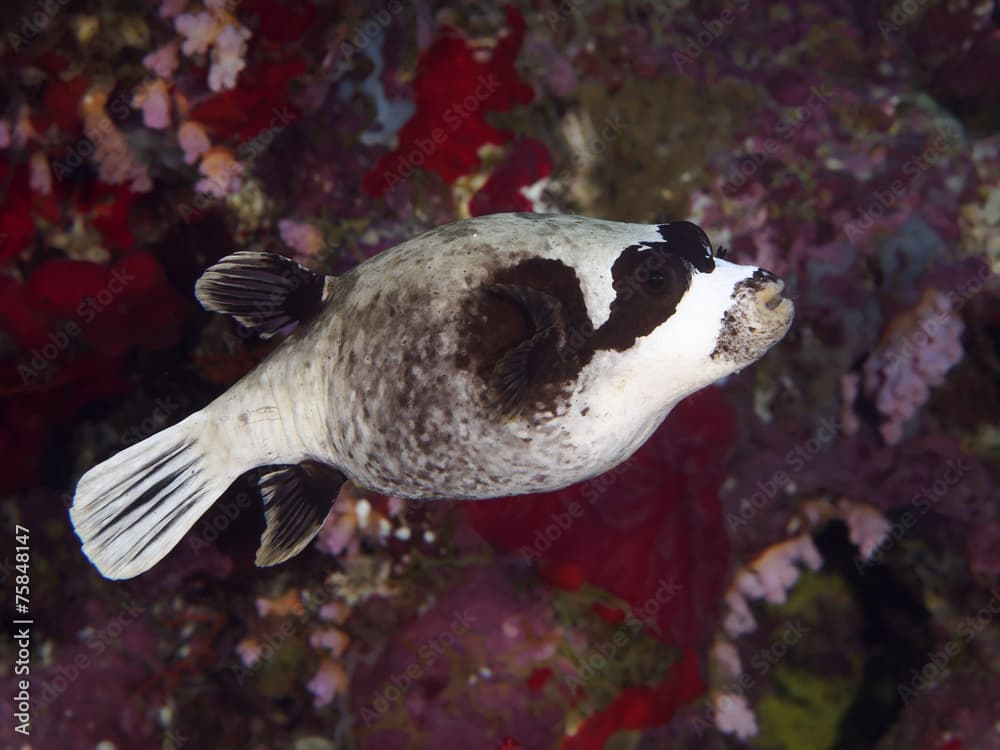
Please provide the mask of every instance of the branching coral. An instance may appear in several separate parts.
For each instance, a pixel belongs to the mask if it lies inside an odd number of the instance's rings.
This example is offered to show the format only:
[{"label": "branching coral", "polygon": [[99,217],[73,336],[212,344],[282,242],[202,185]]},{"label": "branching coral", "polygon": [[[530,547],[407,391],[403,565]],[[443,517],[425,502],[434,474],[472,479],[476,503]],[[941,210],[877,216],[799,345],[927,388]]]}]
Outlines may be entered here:
[{"label": "branching coral", "polygon": [[942,384],[949,370],[961,360],[963,353],[961,341],[964,325],[960,317],[952,311],[952,304],[948,296],[930,290],[916,308],[907,312],[891,324],[881,345],[866,360],[862,368],[863,390],[874,402],[883,419],[879,428],[885,441],[893,445],[902,439],[905,425],[929,398],[931,388]]}]

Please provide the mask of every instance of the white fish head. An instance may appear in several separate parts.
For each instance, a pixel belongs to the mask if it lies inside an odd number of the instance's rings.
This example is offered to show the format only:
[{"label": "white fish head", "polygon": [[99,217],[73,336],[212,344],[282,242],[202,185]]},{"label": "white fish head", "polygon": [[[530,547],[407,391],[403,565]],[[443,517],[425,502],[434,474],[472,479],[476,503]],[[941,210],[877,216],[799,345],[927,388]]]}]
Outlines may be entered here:
[{"label": "white fish head", "polygon": [[668,409],[685,396],[758,360],[788,332],[794,317],[794,302],[782,296],[784,282],[769,271],[750,265],[740,265],[715,256],[706,234],[691,222],[676,222],[652,227],[659,237],[616,249],[609,274],[605,269],[593,273],[588,282],[610,285],[610,314],[593,335],[598,361],[604,349],[606,363],[614,372],[624,408],[647,409],[653,413]]}]

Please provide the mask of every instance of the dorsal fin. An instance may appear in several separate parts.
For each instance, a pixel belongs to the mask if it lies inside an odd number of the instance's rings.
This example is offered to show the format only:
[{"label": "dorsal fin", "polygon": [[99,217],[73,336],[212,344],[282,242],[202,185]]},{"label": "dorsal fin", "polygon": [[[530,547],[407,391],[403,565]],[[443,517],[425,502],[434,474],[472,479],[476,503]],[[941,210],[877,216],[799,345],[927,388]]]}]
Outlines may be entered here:
[{"label": "dorsal fin", "polygon": [[331,277],[324,277],[282,255],[252,251],[241,251],[225,257],[205,271],[195,286],[195,295],[206,310],[229,315],[266,340],[291,322],[305,322],[317,314],[326,298]]},{"label": "dorsal fin", "polygon": [[306,460],[302,464],[271,467],[258,476],[258,485],[263,498],[266,524],[256,556],[256,565],[262,567],[276,565],[298,554],[314,538],[331,512],[339,491],[345,480],[344,476],[330,465]]},{"label": "dorsal fin", "polygon": [[489,385],[493,405],[504,419],[515,419],[521,413],[532,377],[531,356],[549,337],[556,336],[555,347],[561,350],[565,338],[562,319],[562,305],[558,299],[544,292],[519,285],[499,284],[489,288],[490,292],[506,298],[520,307],[528,324],[528,334],[526,338],[505,353],[496,364],[491,374]]}]

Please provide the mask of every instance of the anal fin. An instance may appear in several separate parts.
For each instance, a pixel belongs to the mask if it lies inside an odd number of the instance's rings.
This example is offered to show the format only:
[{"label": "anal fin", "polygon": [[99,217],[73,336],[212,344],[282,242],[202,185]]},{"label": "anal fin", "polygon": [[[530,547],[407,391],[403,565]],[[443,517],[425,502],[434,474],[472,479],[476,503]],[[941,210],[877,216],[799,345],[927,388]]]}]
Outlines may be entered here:
[{"label": "anal fin", "polygon": [[300,464],[266,468],[258,477],[258,484],[263,498],[266,524],[256,556],[256,565],[262,567],[275,565],[287,560],[301,552],[317,534],[332,510],[334,502],[345,478],[339,471],[323,463],[308,461]]},{"label": "anal fin", "polygon": [[206,310],[229,315],[264,338],[268,338],[290,323],[306,321],[317,314],[325,300],[328,283],[332,278],[318,274],[288,258],[277,254],[252,251],[241,251],[225,257],[205,271],[196,284],[195,295]]}]

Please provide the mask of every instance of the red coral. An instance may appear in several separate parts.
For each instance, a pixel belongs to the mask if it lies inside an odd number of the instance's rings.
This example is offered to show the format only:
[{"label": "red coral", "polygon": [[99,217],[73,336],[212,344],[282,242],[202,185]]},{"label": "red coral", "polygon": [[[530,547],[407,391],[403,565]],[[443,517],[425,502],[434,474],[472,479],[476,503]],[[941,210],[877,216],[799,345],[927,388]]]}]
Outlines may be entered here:
[{"label": "red coral", "polygon": [[242,141],[250,139],[266,129],[284,126],[298,118],[300,111],[290,103],[288,91],[290,83],[308,70],[308,64],[302,59],[296,58],[249,69],[240,74],[238,88],[216,94],[199,103],[190,113],[190,119],[208,126],[217,138],[226,138],[233,136]]},{"label": "red coral", "polygon": [[121,251],[131,250],[135,242],[129,223],[129,212],[136,195],[128,185],[112,186],[98,182],[96,187],[86,199],[79,201],[77,211],[85,214],[90,212],[92,225],[102,236],[109,247]]},{"label": "red coral", "polygon": [[122,374],[126,355],[133,347],[158,348],[176,343],[185,310],[181,299],[169,284],[155,256],[136,251],[109,267],[83,261],[51,260],[38,266],[23,285],[9,278],[0,278],[0,327],[21,350],[21,358],[0,363],[0,448],[18,471],[6,473],[0,483],[0,492],[33,482],[39,466],[44,439],[50,429],[68,419],[84,404],[121,393],[128,384]]},{"label": "red coral", "polygon": [[[83,261],[53,260],[39,266],[29,278],[25,286],[27,308],[40,311],[47,316],[53,326],[66,322],[75,322],[84,337],[97,351],[114,356],[123,354],[133,347],[142,344],[150,348],[172,344],[176,339],[178,322],[184,304],[167,282],[158,261],[150,253],[136,252],[123,257],[120,262],[110,267]],[[16,340],[22,331],[12,330]]]},{"label": "red coral", "polygon": [[294,3],[282,2],[275,0],[254,0],[244,6],[244,11],[249,15],[256,15],[258,19],[256,34],[272,47],[279,48],[297,41],[314,25],[316,17],[316,6],[311,2],[298,1]]},{"label": "red coral", "polygon": [[[0,189],[5,189],[3,206],[0,210],[0,264],[5,263],[22,251],[29,243],[35,230],[31,207],[31,193],[29,187],[28,168],[22,165],[16,168],[6,164],[0,164]],[[15,172],[10,175],[11,168]]]},{"label": "red coral", "polygon": [[590,610],[606,621],[616,624],[624,623],[627,618],[626,614],[623,610],[616,607],[610,607],[595,601]]},{"label": "red coral", "polygon": [[532,202],[522,194],[522,188],[528,187],[552,174],[552,163],[547,149],[544,144],[534,138],[523,138],[514,144],[510,152],[501,164],[495,168],[488,179],[472,198],[469,205],[470,215],[475,216],[508,211],[529,211],[533,209]]},{"label": "red coral", "polygon": [[726,448],[734,437],[732,410],[719,390],[711,387],[679,404],[666,422],[629,461],[605,475],[557,492],[485,503],[468,503],[466,509],[472,524],[494,547],[519,553],[537,562],[548,579],[569,589],[585,580],[604,588],[633,606],[638,617],[654,625],[660,637],[678,645],[696,644],[711,630],[728,574],[730,547],[723,525],[718,490],[724,475]]},{"label": "red coral", "polygon": [[537,692],[543,688],[553,675],[552,669],[546,667],[544,668],[537,668],[531,672],[526,681],[526,686],[532,691]]},{"label": "red coral", "polygon": [[[134,252],[109,268],[90,262],[59,259],[40,264],[22,286],[8,278],[0,279],[0,325],[26,355],[38,355],[49,364],[62,359],[62,355],[86,350],[112,357],[121,356],[134,346],[156,348],[176,343],[185,304],[169,284],[156,258],[146,252]],[[81,346],[78,339],[86,342],[87,346]]]},{"label": "red coral", "polygon": [[699,669],[698,660],[694,651],[689,649],[684,651],[680,660],[673,666],[659,685],[633,687],[622,692],[603,710],[587,718],[574,735],[565,739],[560,750],[603,750],[609,738],[619,730],[652,728],[665,724],[679,708],[702,694],[705,688]]},{"label": "red coral", "polygon": [[[62,209],[65,199],[64,187],[58,180],[52,184],[51,189],[47,194],[34,190],[30,191],[31,211],[34,217],[43,219],[53,225],[58,225],[62,220]],[[48,168],[52,169],[52,160],[48,154],[46,158]]]},{"label": "red coral", "polygon": [[[132,248],[136,242],[129,224],[130,207],[136,197],[127,186],[111,186],[98,181],[85,185],[79,195],[70,197],[63,189],[64,185],[57,181],[48,195],[30,190],[29,171],[26,165],[17,166],[8,186],[3,207],[0,211],[0,264],[10,260],[27,247],[35,233],[35,218],[39,216],[55,226],[64,221],[64,217],[89,216],[93,227],[101,233],[109,249],[124,251]],[[0,164],[0,185],[8,179],[9,165]]]},{"label": "red coral", "polygon": [[568,563],[558,562],[541,567],[541,576],[554,585],[570,591],[578,590],[586,580],[586,570],[580,565]]},{"label": "red coral", "polygon": [[42,345],[45,341],[50,329],[50,321],[47,315],[34,308],[26,298],[23,286],[11,277],[0,276],[0,329],[6,332],[22,350],[26,351]]},{"label": "red coral", "polygon": [[89,352],[81,352],[52,379],[44,382],[32,375],[30,357],[18,365],[12,360],[0,363],[0,448],[7,461],[7,470],[0,475],[0,492],[8,492],[31,485],[37,481],[47,437],[54,426],[64,424],[83,405],[94,400],[114,396],[126,390],[127,382],[120,374],[125,360],[105,357]]},{"label": "red coral", "polygon": [[80,128],[79,101],[90,85],[90,80],[80,74],[66,80],[52,76],[45,90],[42,106],[32,110],[31,117],[33,126],[39,133],[43,133],[53,124],[65,134],[74,134]]},{"label": "red coral", "polygon": [[523,42],[525,23],[517,9],[508,6],[506,18],[511,31],[499,39],[489,60],[481,61],[461,33],[450,27],[423,53],[417,65],[414,82],[415,115],[400,129],[397,149],[382,157],[365,178],[363,185],[366,192],[377,197],[408,176],[415,167],[434,172],[450,183],[480,167],[479,149],[486,144],[503,145],[511,140],[513,134],[493,126],[486,118],[490,112],[510,111],[515,105],[531,103],[534,95],[532,88],[520,80],[514,64]]}]

